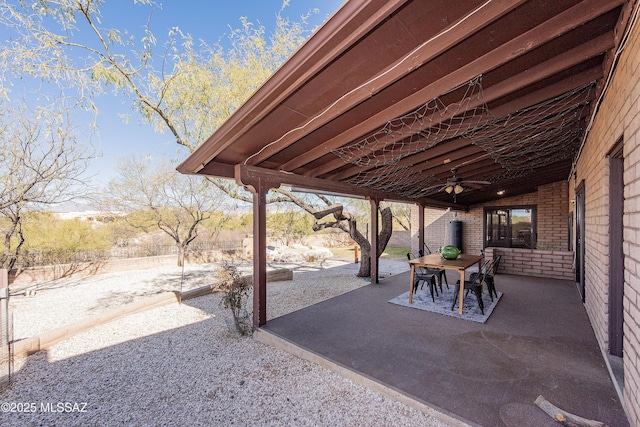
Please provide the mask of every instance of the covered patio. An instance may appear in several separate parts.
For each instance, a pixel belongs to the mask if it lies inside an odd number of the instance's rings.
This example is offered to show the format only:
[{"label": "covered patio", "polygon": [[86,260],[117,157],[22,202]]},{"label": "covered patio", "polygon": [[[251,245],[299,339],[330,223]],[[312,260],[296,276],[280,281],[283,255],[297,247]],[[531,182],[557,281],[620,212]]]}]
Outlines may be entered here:
[{"label": "covered patio", "polygon": [[496,275],[496,286],[504,294],[486,323],[482,324],[392,304],[387,301],[408,290],[409,272],[382,279],[379,285],[369,285],[270,321],[255,334],[256,338],[323,365],[418,409],[443,413],[441,419],[453,426],[460,422],[472,425],[527,427],[558,426],[556,422],[533,404],[539,394],[565,411],[614,426],[627,426],[628,422],[574,283],[567,281],[510,275]]},{"label": "covered patio", "polygon": [[[602,178],[579,184],[578,162],[597,118],[612,75],[628,68],[615,68],[636,21],[637,2],[628,0],[478,0],[461,2],[421,0],[349,0],[261,87],[220,128],[177,168],[184,173],[231,179],[252,193],[254,222],[254,326],[258,339],[291,343],[290,350],[311,356],[421,403],[477,425],[556,425],[532,405],[539,394],[567,411],[620,427],[628,424],[602,353],[609,346],[602,333],[607,306],[598,273],[609,260],[592,250],[594,241],[604,240],[592,232],[593,224],[607,223],[607,218],[584,217],[592,206],[575,196],[583,184],[587,190],[602,188]],[[411,247],[422,248],[425,241],[425,207],[448,209],[466,216],[467,253],[487,247],[483,208],[499,206],[536,206],[538,246],[510,263],[522,274],[522,265],[553,273],[558,255],[530,251],[565,251],[565,279],[578,272],[584,300],[585,264],[591,269],[591,325],[573,280],[533,279],[523,276],[500,275],[498,286],[505,295],[487,323],[480,325],[392,305],[386,301],[407,290],[408,275],[384,279],[379,286],[377,258],[371,257],[372,285],[267,323],[266,278],[266,238],[267,193],[283,186],[321,193],[366,198],[370,203],[370,247],[378,248],[378,212],[381,201],[410,202],[418,207],[417,237]],[[637,386],[626,381],[626,406],[636,408]],[[625,358],[625,379],[637,380],[635,359]],[[610,110],[608,114],[637,124],[622,111]],[[638,104],[627,100],[624,90],[624,108]],[[601,148],[590,159],[606,157]]]},{"label": "covered patio", "polygon": [[[349,0],[287,61],[230,118],[177,168],[182,173],[232,179],[252,193],[254,222],[254,328],[266,324],[266,210],[268,192],[286,186],[320,193],[367,198],[371,205],[369,240],[373,249],[378,247],[378,209],[382,201],[398,201],[428,207],[468,211],[471,207],[537,192],[541,187],[569,179],[606,78],[613,66],[612,55],[629,20],[631,4],[622,0],[500,1]],[[418,249],[424,245],[424,222],[419,226]],[[377,260],[372,256],[371,277],[378,280]],[[548,233],[561,238],[551,224]],[[561,202],[568,207],[568,196]]]}]

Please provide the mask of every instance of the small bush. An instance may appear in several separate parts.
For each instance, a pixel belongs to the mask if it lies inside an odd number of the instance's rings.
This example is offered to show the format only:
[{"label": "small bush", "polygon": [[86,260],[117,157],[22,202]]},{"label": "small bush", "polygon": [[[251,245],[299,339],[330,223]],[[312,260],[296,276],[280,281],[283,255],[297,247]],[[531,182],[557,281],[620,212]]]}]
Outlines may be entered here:
[{"label": "small bush", "polygon": [[219,288],[224,294],[221,303],[225,308],[231,309],[237,331],[242,335],[249,335],[252,330],[251,317],[247,309],[248,296],[252,286],[252,281],[248,278],[241,277],[236,266],[229,262],[225,262],[222,267],[222,271],[220,275],[220,281]]}]

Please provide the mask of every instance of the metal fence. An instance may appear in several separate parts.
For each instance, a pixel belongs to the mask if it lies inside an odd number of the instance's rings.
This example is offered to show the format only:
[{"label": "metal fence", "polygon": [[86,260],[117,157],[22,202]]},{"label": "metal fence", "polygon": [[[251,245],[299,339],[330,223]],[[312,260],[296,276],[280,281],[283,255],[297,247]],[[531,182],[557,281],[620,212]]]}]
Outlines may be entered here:
[{"label": "metal fence", "polygon": [[[167,255],[177,255],[179,251],[177,245],[141,245],[118,247],[102,251],[95,250],[87,251],[66,251],[62,250],[52,251],[30,251],[19,256],[16,263],[16,267],[24,268],[63,264],[70,264],[90,262],[98,262],[113,259],[121,259],[158,256]],[[242,249],[242,241],[212,241],[208,242],[195,242],[189,245],[187,249],[187,253],[196,253],[210,251],[233,251]]]},{"label": "metal fence", "polygon": [[13,367],[13,358],[12,349],[13,331],[10,313],[9,312],[9,300],[8,275],[6,269],[0,269],[0,358],[0,393],[10,386]]}]

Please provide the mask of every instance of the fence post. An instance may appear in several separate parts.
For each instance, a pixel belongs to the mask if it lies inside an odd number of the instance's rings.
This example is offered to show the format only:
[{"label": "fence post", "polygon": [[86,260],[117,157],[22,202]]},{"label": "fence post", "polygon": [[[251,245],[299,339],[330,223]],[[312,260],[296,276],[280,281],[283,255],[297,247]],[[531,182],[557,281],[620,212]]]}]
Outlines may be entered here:
[{"label": "fence post", "polygon": [[9,311],[9,300],[8,273],[7,269],[0,269],[0,333],[1,337],[0,341],[0,392],[8,387],[11,381],[11,377],[13,364],[11,348],[11,340],[12,338]]},{"label": "fence post", "polygon": [[5,269],[0,269],[0,324],[1,344],[3,348],[9,344],[9,331],[8,300],[9,296],[8,279],[8,271]]}]

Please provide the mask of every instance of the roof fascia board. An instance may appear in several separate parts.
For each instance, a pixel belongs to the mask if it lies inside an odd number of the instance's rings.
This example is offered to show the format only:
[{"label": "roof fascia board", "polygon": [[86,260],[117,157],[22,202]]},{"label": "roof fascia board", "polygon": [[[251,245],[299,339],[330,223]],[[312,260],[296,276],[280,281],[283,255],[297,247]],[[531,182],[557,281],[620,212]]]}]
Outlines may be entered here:
[{"label": "roof fascia board", "polygon": [[269,169],[246,165],[239,164],[235,166],[235,180],[238,185],[247,186],[251,186],[255,181],[260,180],[271,182],[275,186],[283,185],[320,193],[325,192],[331,194],[338,194],[348,197],[374,198],[378,200],[382,200],[407,203],[422,203],[431,207],[448,208],[452,208],[458,210],[465,210],[465,206],[428,199],[414,199],[398,197],[399,194],[380,192],[339,182],[335,182]]},{"label": "roof fascia board", "polygon": [[[248,164],[256,165],[289,146],[310,133],[384,89],[388,87],[413,71],[498,19],[524,2],[526,0],[498,0],[486,2],[446,28],[430,39],[424,42],[408,54],[384,69],[374,78],[355,88],[337,100],[319,114],[311,118],[304,124],[286,134],[258,154],[251,157]],[[294,166],[287,165],[284,169],[293,170]]]},{"label": "roof fascia board", "polygon": [[[245,132],[282,102],[358,40],[363,37],[372,29],[409,0],[389,0],[382,3],[370,0],[349,0],[295,52],[233,115],[186,159],[182,162],[180,170],[196,171],[211,160],[236,140],[238,136]],[[363,24],[346,36],[340,32],[364,13],[370,14]],[[328,52],[318,59],[318,52],[322,52],[324,47],[333,46]]]}]

